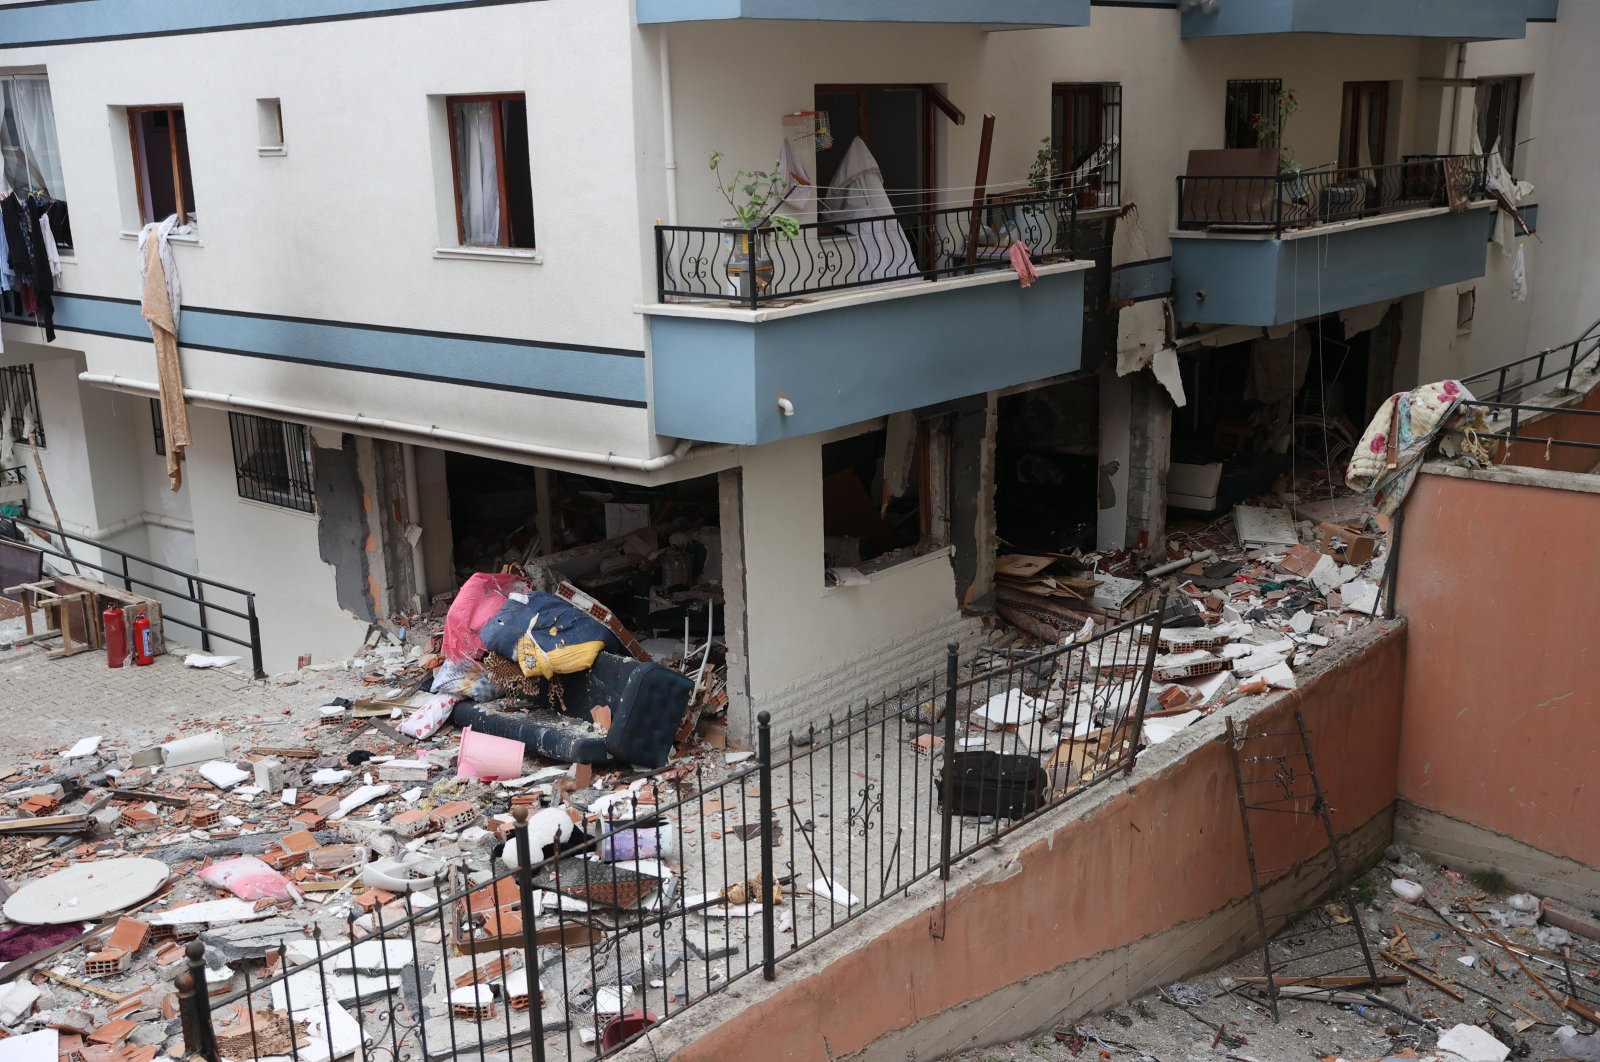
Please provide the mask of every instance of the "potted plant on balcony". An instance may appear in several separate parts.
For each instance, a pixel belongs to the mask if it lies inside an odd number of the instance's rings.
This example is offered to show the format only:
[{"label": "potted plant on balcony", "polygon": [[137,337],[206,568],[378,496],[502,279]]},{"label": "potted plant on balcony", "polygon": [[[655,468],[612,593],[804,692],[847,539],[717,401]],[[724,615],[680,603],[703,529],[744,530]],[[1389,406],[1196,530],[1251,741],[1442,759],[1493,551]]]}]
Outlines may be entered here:
[{"label": "potted plant on balcony", "polygon": [[[1014,220],[1021,237],[1031,243],[1033,250],[1043,253],[1054,248],[1057,244],[1060,225],[1059,204],[1039,202],[1027,202],[1017,209]],[[1035,196],[1042,198],[1054,195],[1058,190],[1063,179],[1062,154],[1051,136],[1042,139],[1027,176]]]},{"label": "potted plant on balcony", "polygon": [[729,294],[746,299],[769,288],[773,272],[773,263],[765,248],[765,226],[785,239],[792,239],[799,233],[799,223],[795,218],[775,213],[793,187],[779,163],[770,171],[738,170],[725,180],[719,167],[725,155],[713,150],[709,162],[718,190],[733,211],[733,217],[724,220],[721,227],[731,230],[723,238],[723,245],[729,256],[727,267]]},{"label": "potted plant on balcony", "polygon": [[1251,125],[1259,145],[1279,147],[1278,173],[1280,179],[1280,192],[1287,201],[1299,202],[1310,194],[1307,183],[1301,175],[1301,166],[1290,147],[1283,145],[1282,138],[1288,121],[1300,108],[1294,89],[1280,89],[1271,99],[1269,112],[1252,116]]}]

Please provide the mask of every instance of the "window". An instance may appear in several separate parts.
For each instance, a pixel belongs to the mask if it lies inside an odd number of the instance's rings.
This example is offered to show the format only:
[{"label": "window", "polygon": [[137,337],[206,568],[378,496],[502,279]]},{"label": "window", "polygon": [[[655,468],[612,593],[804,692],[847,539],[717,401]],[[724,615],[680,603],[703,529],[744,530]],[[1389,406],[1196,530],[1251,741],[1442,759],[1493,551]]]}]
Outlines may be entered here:
[{"label": "window", "polygon": [[1346,169],[1382,165],[1387,162],[1390,106],[1390,84],[1386,82],[1346,82],[1344,88],[1344,98],[1340,145],[1340,165]]},{"label": "window", "polygon": [[446,101],[449,118],[451,151],[459,243],[464,246],[534,247],[534,221],[525,96],[518,94],[448,97]]},{"label": "window", "polygon": [[1458,291],[1457,326],[1458,335],[1463,335],[1471,332],[1474,325],[1476,305],[1476,291],[1474,287],[1463,291]]},{"label": "window", "polygon": [[1486,153],[1498,150],[1508,170],[1515,173],[1515,159],[1518,142],[1517,122],[1522,96],[1522,77],[1479,78],[1476,93],[1477,132],[1481,150]]},{"label": "window", "polygon": [[285,145],[281,104],[278,98],[263,98],[257,100],[258,136],[258,152],[265,155],[282,154]]},{"label": "window", "polygon": [[1120,205],[1120,149],[1122,90],[1120,84],[1110,83],[1055,84],[1052,96],[1052,139],[1060,153],[1069,176],[1067,183],[1082,190],[1081,206],[1107,207]]},{"label": "window", "polygon": [[828,583],[846,586],[862,574],[880,570],[940,548],[949,542],[949,417],[919,418],[912,414],[892,415],[886,428],[822,445],[824,564]]},{"label": "window", "polygon": [[154,449],[157,456],[165,456],[167,451],[164,430],[164,424],[159,399],[152,397],[149,401],[150,413],[152,422]]},{"label": "window", "polygon": [[[1276,129],[1281,128],[1281,115],[1275,114],[1279,107],[1279,95],[1282,90],[1282,79],[1256,79],[1252,80],[1231,80],[1227,82],[1225,109],[1225,147],[1229,149],[1245,149],[1280,146]],[[1263,137],[1257,127],[1263,117],[1268,119],[1267,137]]]},{"label": "window", "polygon": [[59,247],[71,247],[71,233],[67,218],[66,190],[63,179],[49,81],[42,75],[0,75],[0,194],[8,192],[42,194],[54,202],[49,214],[53,235]]},{"label": "window", "polygon": [[230,427],[239,497],[305,512],[315,512],[308,429],[304,426],[252,415],[230,412]]},{"label": "window", "polygon": [[8,420],[0,421],[0,430],[8,431],[12,440],[18,442],[27,442],[30,430],[35,436],[37,445],[42,448],[46,445],[45,433],[40,419],[38,393],[34,367],[30,364],[0,367],[0,417],[9,414]]},{"label": "window", "polygon": [[195,223],[195,203],[183,107],[179,106],[128,107],[129,130],[133,153],[135,179],[141,220],[145,223],[158,222],[176,213],[180,226]]}]

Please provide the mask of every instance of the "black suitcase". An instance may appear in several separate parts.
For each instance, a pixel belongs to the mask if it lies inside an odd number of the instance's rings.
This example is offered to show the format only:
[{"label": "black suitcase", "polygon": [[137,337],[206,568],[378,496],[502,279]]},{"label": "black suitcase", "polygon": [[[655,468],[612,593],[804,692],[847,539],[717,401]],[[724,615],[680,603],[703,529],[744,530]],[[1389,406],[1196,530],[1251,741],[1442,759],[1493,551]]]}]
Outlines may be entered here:
[{"label": "black suitcase", "polygon": [[1004,755],[991,751],[957,752],[953,757],[948,794],[941,781],[940,803],[942,808],[948,800],[955,814],[970,816],[990,816],[1013,819],[1021,818],[1043,807],[1047,778],[1039,760],[1030,755]]}]

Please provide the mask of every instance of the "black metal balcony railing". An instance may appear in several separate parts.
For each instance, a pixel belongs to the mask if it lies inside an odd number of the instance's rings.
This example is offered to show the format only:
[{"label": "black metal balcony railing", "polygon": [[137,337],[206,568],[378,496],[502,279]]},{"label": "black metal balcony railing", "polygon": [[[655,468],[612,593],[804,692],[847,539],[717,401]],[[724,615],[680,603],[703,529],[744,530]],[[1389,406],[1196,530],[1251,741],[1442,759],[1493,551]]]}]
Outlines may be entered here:
[{"label": "black metal balcony railing", "polygon": [[1281,234],[1291,229],[1449,205],[1450,171],[1459,170],[1463,184],[1461,194],[1471,202],[1486,197],[1484,158],[1480,156],[1409,156],[1401,163],[1353,168],[1337,168],[1264,176],[1179,176],[1178,180],[1178,228],[1188,230],[1220,227]]},{"label": "black metal balcony railing", "polygon": [[656,225],[657,298],[730,303],[753,309],[799,298],[877,285],[910,283],[1010,266],[1010,246],[1019,239],[1027,245],[1034,263],[1062,261],[1072,258],[1078,198],[1070,196],[992,197],[980,209],[968,206],[903,211],[879,216],[842,220],[826,219],[804,225],[792,239],[768,226],[753,228]]}]

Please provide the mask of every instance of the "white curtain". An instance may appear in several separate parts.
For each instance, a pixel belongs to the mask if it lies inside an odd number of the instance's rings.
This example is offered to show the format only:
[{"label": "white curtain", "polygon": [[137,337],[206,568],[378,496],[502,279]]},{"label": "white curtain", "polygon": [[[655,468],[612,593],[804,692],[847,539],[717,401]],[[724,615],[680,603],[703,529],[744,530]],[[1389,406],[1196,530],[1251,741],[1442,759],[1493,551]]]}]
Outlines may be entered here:
[{"label": "white curtain", "polygon": [[55,199],[66,199],[49,82],[42,78],[17,78],[6,82],[9,98],[9,106],[27,167],[27,184],[33,189],[43,191]]},{"label": "white curtain", "polygon": [[848,281],[879,281],[921,275],[915,253],[899,221],[895,218],[893,206],[886,192],[878,163],[863,141],[858,136],[853,141],[829,183],[828,194],[822,201],[823,220],[843,227],[849,234],[854,261],[845,264],[842,276]]},{"label": "white curtain", "polygon": [[497,102],[455,102],[456,152],[464,243],[471,245],[497,245],[501,243],[501,217],[498,181],[497,146],[494,134],[494,108]]}]

